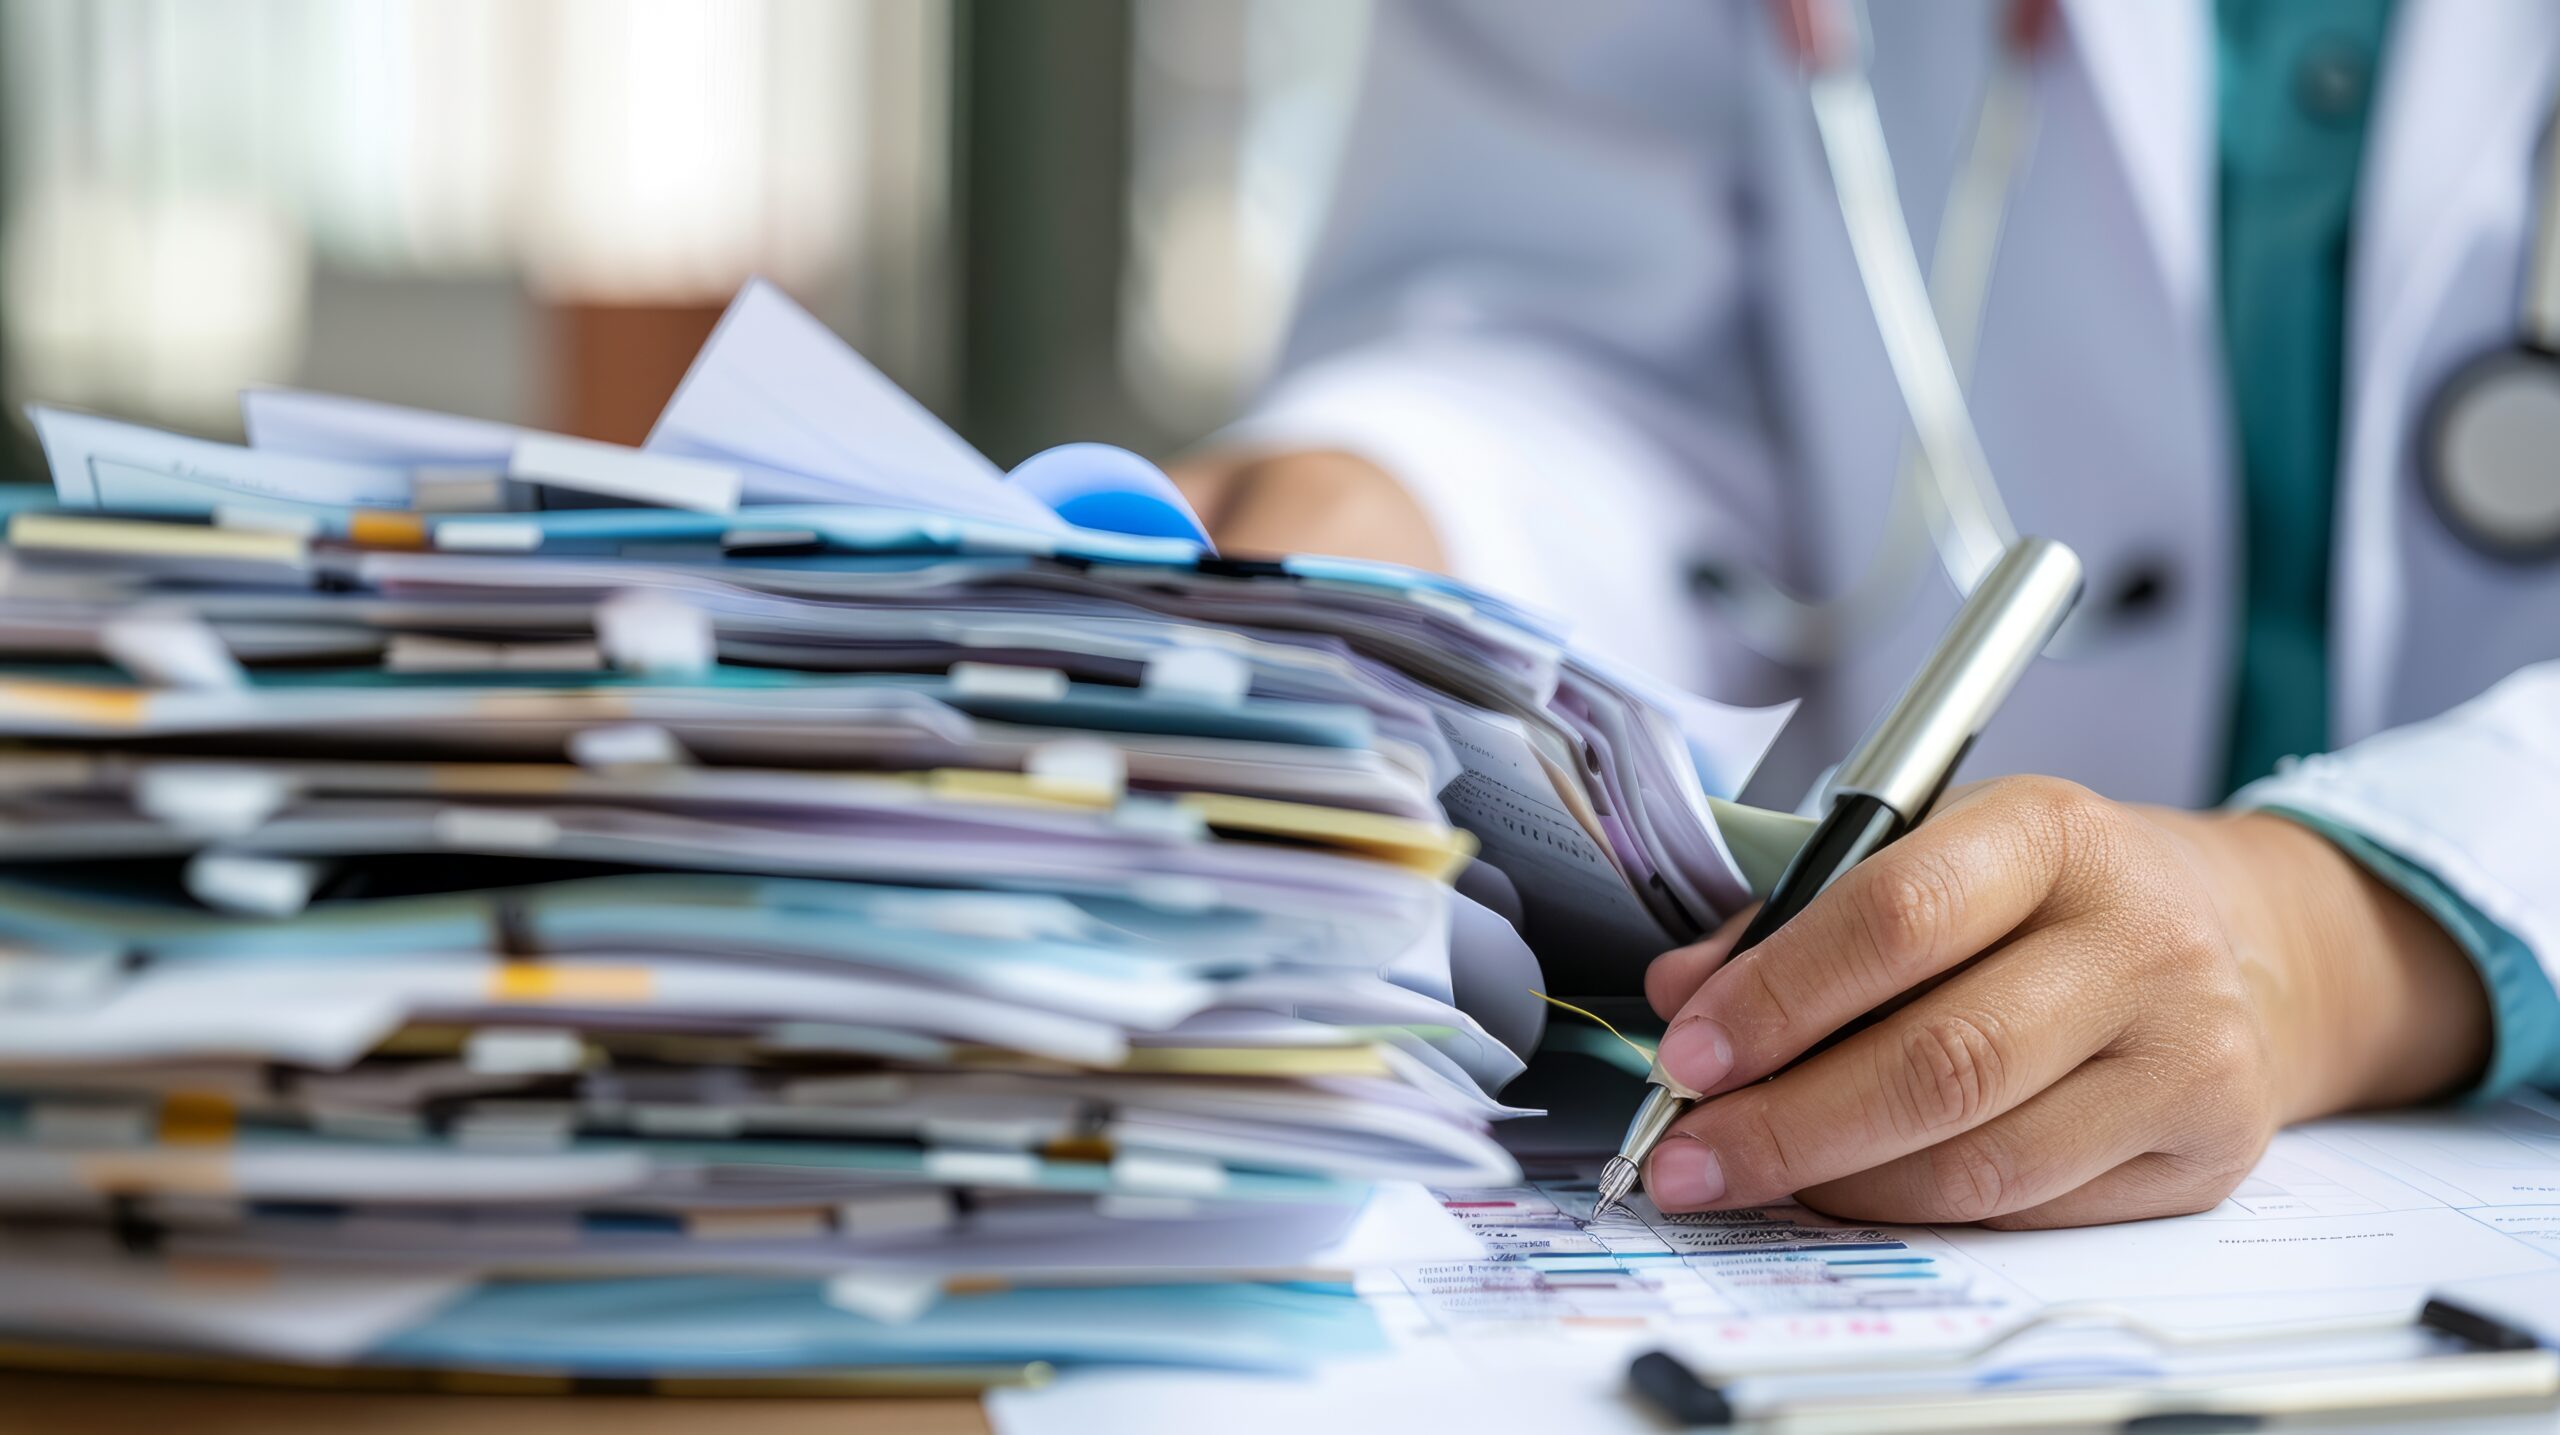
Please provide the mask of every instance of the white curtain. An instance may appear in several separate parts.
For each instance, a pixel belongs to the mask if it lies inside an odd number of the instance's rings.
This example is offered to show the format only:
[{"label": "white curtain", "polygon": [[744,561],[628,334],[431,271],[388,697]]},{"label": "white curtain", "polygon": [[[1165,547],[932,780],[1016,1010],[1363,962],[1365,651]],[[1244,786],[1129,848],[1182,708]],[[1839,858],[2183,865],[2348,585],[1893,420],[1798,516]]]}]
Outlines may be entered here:
[{"label": "white curtain", "polygon": [[[0,0],[0,47],[9,104],[0,280],[17,375],[55,399],[188,421],[226,413],[242,384],[286,378],[295,370],[314,263],[428,273],[518,272],[543,293],[586,300],[687,302],[722,297],[751,271],[809,283],[845,270],[864,225],[866,172],[879,168],[881,110],[868,100],[876,35],[913,29],[905,0]],[[903,115],[917,145],[938,139]]]}]

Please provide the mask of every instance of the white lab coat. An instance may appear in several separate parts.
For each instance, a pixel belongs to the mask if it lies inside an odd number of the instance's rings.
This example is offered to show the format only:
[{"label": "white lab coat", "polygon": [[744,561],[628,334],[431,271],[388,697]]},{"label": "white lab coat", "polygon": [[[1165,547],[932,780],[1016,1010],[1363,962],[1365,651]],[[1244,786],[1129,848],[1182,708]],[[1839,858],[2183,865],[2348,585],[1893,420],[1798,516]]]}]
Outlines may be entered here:
[{"label": "white lab coat", "polygon": [[[1837,594],[1874,561],[1905,421],[1819,157],[1803,91],[1757,0],[1381,0],[1337,197],[1278,381],[1232,437],[1254,445],[1340,447],[1376,458],[1419,493],[1463,577],[1561,612],[1586,642],[1718,697],[1809,699],[1762,797],[1786,802],[1896,691],[1954,608],[1950,586],[1932,573],[1898,622],[1816,673],[1784,671],[1744,650],[1691,577],[1714,554],[1768,566],[1799,594]],[[2210,0],[2065,0],[2059,36],[2039,64],[2040,136],[2015,188],[1970,386],[1983,441],[2018,524],[2078,549],[2110,635],[2079,658],[2038,664],[1979,745],[1964,776],[2045,771],[2121,798],[2201,805],[2217,798],[2237,632],[2237,486],[2215,301]],[[2560,964],[2560,613],[2560,565],[2481,558],[2438,522],[2412,468],[2427,405],[2453,368],[2513,339],[2541,135],[2560,82],[2560,6],[2545,0],[2403,0],[2382,62],[2356,223],[2334,563],[2332,756],[2252,791],[2349,822],[2431,869],[2553,965]],[[1992,51],[1994,0],[1873,0],[1874,82],[1924,260]],[[2129,612],[2102,611],[2147,580],[2157,600]]]}]

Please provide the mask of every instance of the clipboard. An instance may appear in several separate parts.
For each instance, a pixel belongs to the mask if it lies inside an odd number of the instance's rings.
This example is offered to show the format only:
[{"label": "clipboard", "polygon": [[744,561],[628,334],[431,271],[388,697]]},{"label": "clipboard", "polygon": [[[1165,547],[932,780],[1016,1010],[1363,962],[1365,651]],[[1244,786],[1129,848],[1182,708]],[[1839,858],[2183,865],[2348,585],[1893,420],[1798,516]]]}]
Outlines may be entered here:
[{"label": "clipboard", "polygon": [[[2119,1308],[2058,1306],[1970,1347],[1895,1360],[1703,1371],[1661,1350],[1639,1356],[1627,1372],[1631,1393],[1671,1424],[1686,1429],[1747,1429],[1762,1435],[1849,1435],[1854,1432],[1953,1432],[2064,1427],[2197,1432],[2259,1429],[2272,1420],[2351,1413],[2364,1418],[2437,1418],[2549,1409],[2560,1402],[2560,1354],[2512,1324],[2443,1299],[2429,1299],[2411,1321],[2354,1321],[2202,1335],[2162,1328]],[[2163,1351],[2211,1351],[2216,1369],[2145,1377],[2118,1372],[1977,1383],[1959,1377],[2032,1334],[2073,1327],[2118,1332]],[[2323,1343],[2396,1331],[2413,1337],[2411,1352],[2391,1360],[2320,1359]],[[1755,1396],[1751,1381],[1782,1373],[1789,1381],[1855,1378],[1852,1389]],[[1908,1372],[1906,1387],[1877,1377]]]}]

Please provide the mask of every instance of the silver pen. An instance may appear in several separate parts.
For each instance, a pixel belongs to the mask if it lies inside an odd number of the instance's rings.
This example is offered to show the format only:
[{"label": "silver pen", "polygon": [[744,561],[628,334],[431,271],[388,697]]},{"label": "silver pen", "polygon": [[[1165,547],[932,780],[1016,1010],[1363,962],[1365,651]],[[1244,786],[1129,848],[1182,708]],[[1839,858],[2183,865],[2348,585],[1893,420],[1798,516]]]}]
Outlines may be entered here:
[{"label": "silver pen", "polygon": [[[1783,873],[1733,949],[1736,955],[1756,945],[1809,904],[1841,874],[1906,831],[1932,807],[1977,736],[2066,618],[2082,587],[2082,567],[2072,549],[2031,535],[2013,543],[1970,594],[1925,664],[1845,761],[1832,783],[1832,805]],[[1642,1162],[1678,1118],[1703,1096],[1664,1071],[1657,1056],[1648,1074],[1649,1089],[1599,1182],[1596,1217],[1620,1204],[1639,1179]]]}]

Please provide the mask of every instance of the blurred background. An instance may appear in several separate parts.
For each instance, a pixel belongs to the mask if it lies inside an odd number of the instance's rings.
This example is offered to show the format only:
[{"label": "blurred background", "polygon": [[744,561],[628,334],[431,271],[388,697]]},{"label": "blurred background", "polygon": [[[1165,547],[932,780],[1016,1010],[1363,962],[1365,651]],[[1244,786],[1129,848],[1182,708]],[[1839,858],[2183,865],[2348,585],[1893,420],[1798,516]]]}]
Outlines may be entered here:
[{"label": "blurred background", "polygon": [[1272,356],[1340,144],[1366,19],[1365,0],[0,0],[0,372],[9,477],[38,476],[19,405],[34,398],[235,438],[239,389],[270,382],[315,387],[636,443],[735,286],[751,272],[775,278],[1003,465],[1065,439],[1106,440],[1163,455],[1217,426],[1255,385]]}]

